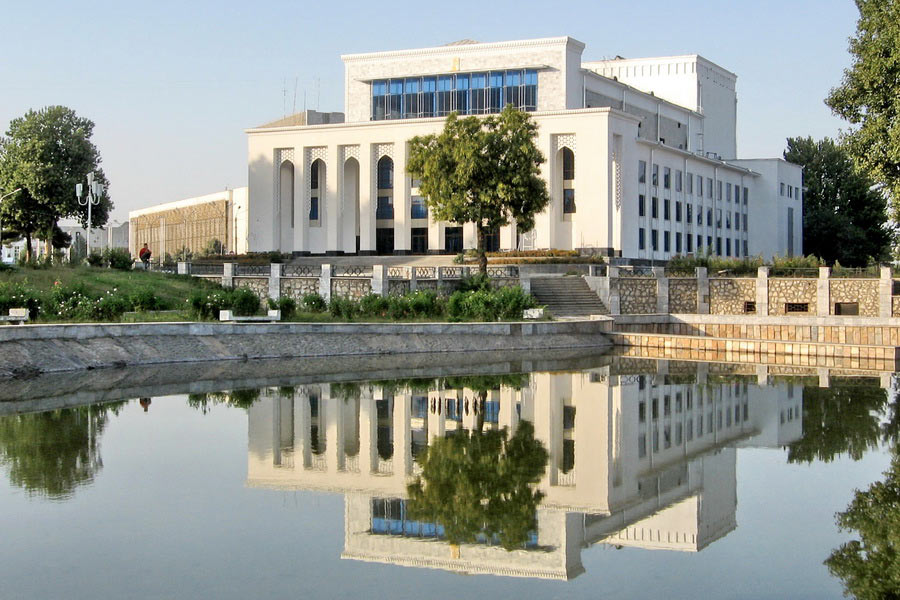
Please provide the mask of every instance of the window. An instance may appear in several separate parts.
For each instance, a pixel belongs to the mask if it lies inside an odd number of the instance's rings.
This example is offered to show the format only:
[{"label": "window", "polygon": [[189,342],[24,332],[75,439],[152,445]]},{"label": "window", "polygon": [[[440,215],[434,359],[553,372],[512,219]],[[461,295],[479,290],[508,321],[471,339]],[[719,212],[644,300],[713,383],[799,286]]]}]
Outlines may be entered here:
[{"label": "window", "polygon": [[834,314],[836,315],[855,316],[859,315],[859,306],[858,302],[836,302],[834,305]]},{"label": "window", "polygon": [[420,102],[420,113],[422,117],[431,117],[435,116],[435,101],[436,77],[424,77],[422,85],[422,94]]},{"label": "window", "polygon": [[793,196],[793,187],[791,186],[787,186],[787,194],[788,198],[792,198]]},{"label": "window", "polygon": [[645,235],[645,228],[639,228],[638,233],[638,242],[639,250],[644,250],[646,246]]},{"label": "window", "polygon": [[419,94],[421,82],[420,78],[406,78],[404,81],[404,94],[402,110],[403,118],[415,118],[421,116],[419,108]]},{"label": "window", "polygon": [[702,206],[698,205],[697,208],[697,212],[696,219],[697,225],[702,225],[703,223],[703,213]]},{"label": "window", "polygon": [[756,302],[754,301],[745,301],[744,304],[744,312],[747,313],[755,313],[756,311]]},{"label": "window", "polygon": [[801,198],[800,192],[800,188],[799,187],[795,187],[794,190],[795,190],[794,194],[794,198],[798,200],[802,199]]},{"label": "window", "polygon": [[743,204],[746,205],[748,204],[748,188],[744,186],[743,191]]},{"label": "window", "polygon": [[721,230],[722,226],[722,209],[716,209],[716,228]]},{"label": "window", "polygon": [[563,214],[571,214],[576,212],[575,197],[575,190],[570,188],[563,190]]},{"label": "window", "polygon": [[427,219],[427,207],[424,198],[420,196],[411,196],[411,219]]},{"label": "window", "polygon": [[646,183],[646,169],[647,165],[646,161],[640,160],[638,167],[638,183]]},{"label": "window", "polygon": [[658,251],[658,231],[655,229],[651,229],[651,250],[655,252]]},{"label": "window", "polygon": [[681,222],[682,220],[682,203],[676,200],[675,205],[675,218],[676,222]]},{"label": "window", "polygon": [[726,256],[731,256],[731,238],[726,238]]},{"label": "window", "polygon": [[659,167],[657,164],[653,164],[652,167],[652,175],[651,184],[654,186],[658,186],[659,171]]},{"label": "window", "polygon": [[671,185],[671,167],[664,167],[663,184],[665,189],[670,189]]},{"label": "window", "polygon": [[685,206],[686,213],[685,216],[685,221],[689,224],[693,222],[693,205],[689,203]]},{"label": "window", "polygon": [[686,178],[685,182],[686,186],[686,192],[689,194],[693,194],[693,174],[689,172],[686,173]]},{"label": "window", "polygon": [[722,255],[722,238],[720,237],[716,237],[716,254],[720,256]]},{"label": "window", "polygon": [[680,232],[676,232],[675,235],[675,252],[679,254],[682,252],[682,233]]},{"label": "window", "polygon": [[670,232],[668,231],[664,231],[663,234],[663,248],[664,252],[670,252],[671,248],[670,247]]},{"label": "window", "polygon": [[785,194],[785,185],[784,183],[780,183],[779,186],[779,194],[780,196],[784,196]]},{"label": "window", "polygon": [[748,256],[749,255],[748,250],[748,242],[747,240],[743,240],[742,245],[743,254],[744,256]]},{"label": "window", "polygon": [[721,201],[723,197],[723,182],[721,181],[717,181],[717,191],[716,200]]},{"label": "window", "polygon": [[734,241],[734,255],[737,257],[741,256],[740,255],[740,240],[736,238]]},{"label": "window", "polygon": [[387,156],[383,156],[378,162],[377,167],[377,188],[380,190],[388,190],[393,188],[393,162],[391,158]]},{"label": "window", "polygon": [[645,201],[645,196],[640,193],[638,201],[638,208],[639,216],[644,217],[646,212]]},{"label": "window", "polygon": [[691,234],[687,234],[686,237],[686,252],[690,253],[693,252],[693,237]]},{"label": "window", "polygon": [[697,193],[698,197],[703,197],[703,188],[704,190],[703,182],[703,178],[700,174],[697,177]]},{"label": "window", "polygon": [[809,312],[809,303],[785,303],[785,312],[790,313]]},{"label": "window", "polygon": [[378,196],[376,210],[376,219],[394,219],[393,206],[393,200],[392,196]]},{"label": "window", "polygon": [[670,200],[668,199],[664,199],[664,205],[663,203],[664,211],[664,220],[670,220],[671,217],[670,212]]},{"label": "window", "polygon": [[456,226],[458,227],[445,227],[445,251],[452,253],[462,252],[463,246],[463,234],[462,227]]},{"label": "window", "polygon": [[708,207],[707,212],[707,220],[706,218],[707,223],[706,223],[708,227],[711,227],[713,223],[712,222],[712,209]]},{"label": "window", "polygon": [[742,216],[743,224],[743,231],[746,232],[748,231],[748,223],[747,214],[743,214]]},{"label": "window", "polygon": [[658,219],[658,197],[651,197],[651,218]]},{"label": "window", "polygon": [[575,177],[575,169],[574,154],[571,149],[564,147],[562,148],[563,176],[563,180],[573,180]]},{"label": "window", "polygon": [[447,116],[452,110],[453,80],[453,76],[449,75],[441,75],[437,79],[436,107],[435,116]]},{"label": "window", "polygon": [[319,200],[318,196],[311,196],[310,200],[309,221],[319,221]]},{"label": "window", "polygon": [[415,254],[425,254],[428,250],[428,227],[415,228],[415,227],[411,229],[411,252]]},{"label": "window", "polygon": [[731,213],[730,211],[726,211],[725,215],[726,219],[726,229],[731,229]]},{"label": "window", "polygon": [[310,168],[310,204],[308,217],[311,225],[318,226],[319,217],[319,199],[321,195],[320,184],[320,179],[324,170],[324,162],[320,159],[316,159],[312,164]]},{"label": "window", "polygon": [[682,187],[682,177],[683,175],[681,170],[676,170],[675,175],[675,192],[681,192],[683,188]]},{"label": "window", "polygon": [[732,198],[732,184],[727,182],[726,187],[726,198],[728,202],[731,202]]}]

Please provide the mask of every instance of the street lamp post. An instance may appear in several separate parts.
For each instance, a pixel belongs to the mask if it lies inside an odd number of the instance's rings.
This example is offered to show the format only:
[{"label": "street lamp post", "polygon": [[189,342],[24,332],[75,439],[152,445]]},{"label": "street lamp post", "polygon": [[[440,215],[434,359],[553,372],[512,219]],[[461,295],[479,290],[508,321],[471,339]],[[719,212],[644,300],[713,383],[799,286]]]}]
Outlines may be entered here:
[{"label": "street lamp post", "polygon": [[22,188],[20,187],[0,197],[0,261],[2,261],[2,251],[3,247],[2,238],[2,201],[6,198],[22,190]]},{"label": "street lamp post", "polygon": [[87,225],[86,254],[90,257],[91,231],[92,219],[91,214],[92,210],[92,206],[99,204],[101,196],[103,192],[103,185],[94,180],[94,173],[92,172],[87,175],[87,194],[84,194],[83,185],[80,183],[76,184],[76,195],[80,206],[87,206]]}]

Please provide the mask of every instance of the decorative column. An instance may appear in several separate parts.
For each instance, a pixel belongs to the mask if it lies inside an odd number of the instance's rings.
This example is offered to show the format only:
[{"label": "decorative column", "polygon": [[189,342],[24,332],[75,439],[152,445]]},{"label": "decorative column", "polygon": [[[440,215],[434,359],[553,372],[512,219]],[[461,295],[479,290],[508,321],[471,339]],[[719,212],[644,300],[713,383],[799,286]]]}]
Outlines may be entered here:
[{"label": "decorative column", "polygon": [[697,282],[697,314],[709,314],[710,310],[710,296],[708,272],[706,267],[696,267],[695,271]]},{"label": "decorative column", "polygon": [[221,284],[224,288],[229,289],[233,288],[233,280],[235,267],[235,263],[223,263],[223,269],[222,282]]},{"label": "decorative column", "polygon": [[282,269],[283,265],[279,263],[272,263],[270,266],[270,273],[268,283],[268,297],[277,300],[281,298],[281,288],[280,279],[282,275]]},{"label": "decorative column", "polygon": [[769,267],[763,266],[758,268],[756,291],[756,315],[766,316],[769,314],[768,285]]},{"label": "decorative column", "polygon": [[331,298],[331,292],[332,264],[321,264],[321,272],[319,280],[319,295],[327,302],[329,302]]},{"label": "decorative column", "polygon": [[608,292],[607,305],[610,315],[617,315],[621,314],[620,304],[619,283],[619,268],[611,265],[607,268],[608,288]]},{"label": "decorative column", "polygon": [[879,317],[886,318],[892,316],[892,297],[893,287],[892,268],[889,266],[881,266],[880,270],[879,291]]},{"label": "decorative column", "polygon": [[384,297],[388,295],[389,287],[389,282],[388,269],[386,265],[374,265],[371,286],[371,292],[375,295]]},{"label": "decorative column", "polygon": [[816,312],[817,316],[828,316],[830,313],[830,299],[829,280],[832,270],[828,267],[819,267],[819,276],[817,282],[817,301]]}]

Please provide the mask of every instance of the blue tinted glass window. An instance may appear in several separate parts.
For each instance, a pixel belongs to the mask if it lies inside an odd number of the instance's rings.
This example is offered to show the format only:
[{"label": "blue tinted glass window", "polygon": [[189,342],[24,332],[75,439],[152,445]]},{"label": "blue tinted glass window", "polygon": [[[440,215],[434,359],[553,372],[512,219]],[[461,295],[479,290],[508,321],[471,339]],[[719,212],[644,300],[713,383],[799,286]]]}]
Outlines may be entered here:
[{"label": "blue tinted glass window", "polygon": [[469,95],[470,79],[469,75],[456,75],[455,80],[456,88],[455,101],[452,109],[463,115],[470,113],[470,99]]},{"label": "blue tinted glass window", "polygon": [[423,117],[430,117],[435,116],[436,107],[435,106],[436,98],[435,100],[436,77],[425,77],[422,82],[422,94],[420,104],[420,112]]},{"label": "blue tinted glass window", "polygon": [[388,196],[380,196],[377,198],[376,215],[376,219],[394,219],[392,197]]},{"label": "blue tinted glass window", "polygon": [[537,85],[538,81],[537,74],[537,70],[525,70],[525,85]]},{"label": "blue tinted glass window", "polygon": [[314,196],[310,198],[310,202],[309,221],[315,221],[319,219],[319,206],[318,197]]},{"label": "blue tinted glass window", "polygon": [[390,157],[384,156],[378,161],[377,168],[377,185],[378,189],[393,189],[393,162]]},{"label": "blue tinted glass window", "polygon": [[452,88],[452,76],[446,75],[448,76],[440,76],[437,81],[437,91],[450,91]]},{"label": "blue tinted glass window", "polygon": [[411,93],[418,92],[420,86],[421,80],[417,78],[407,78],[405,81],[405,93]]},{"label": "blue tinted glass window", "polygon": [[499,112],[504,107],[503,90],[503,72],[492,72],[490,75],[489,112]]},{"label": "blue tinted glass window", "polygon": [[423,197],[417,196],[413,196],[411,199],[411,218],[416,219],[423,219],[427,218],[427,208]]}]

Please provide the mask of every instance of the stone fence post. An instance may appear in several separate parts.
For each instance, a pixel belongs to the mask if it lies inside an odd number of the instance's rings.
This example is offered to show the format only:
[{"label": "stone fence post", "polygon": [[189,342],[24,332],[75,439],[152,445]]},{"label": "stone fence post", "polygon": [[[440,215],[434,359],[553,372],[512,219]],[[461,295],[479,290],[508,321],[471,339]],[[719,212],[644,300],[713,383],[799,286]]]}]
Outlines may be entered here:
[{"label": "stone fence post", "polygon": [[889,266],[881,266],[880,270],[879,291],[879,317],[883,318],[892,316],[892,306],[893,284],[892,268]]},{"label": "stone fence post", "polygon": [[710,294],[708,274],[706,267],[696,267],[695,270],[697,282],[697,314],[709,314],[710,310]]},{"label": "stone fence post", "polygon": [[279,263],[270,263],[270,273],[268,283],[268,296],[276,301],[280,299],[281,295],[281,287],[280,280],[282,276],[283,265]]},{"label": "stone fence post", "polygon": [[826,266],[824,267],[819,267],[819,277],[817,281],[817,301],[816,316],[828,316],[830,313],[830,286],[829,282],[831,273],[831,269]]},{"label": "stone fence post", "polygon": [[330,302],[331,296],[331,292],[332,264],[321,264],[321,271],[319,281],[319,294],[326,302]]},{"label": "stone fence post", "polygon": [[417,291],[417,280],[416,267],[412,265],[408,267],[409,269],[409,286],[410,292]]},{"label": "stone fence post", "polygon": [[222,280],[221,284],[224,288],[229,289],[233,288],[234,283],[234,279],[235,263],[223,263],[223,269]]},{"label": "stone fence post", "polygon": [[652,267],[652,271],[657,283],[656,312],[660,314],[669,314],[669,295],[668,291],[669,287],[668,283],[668,279],[665,274],[665,267]]},{"label": "stone fence post", "polygon": [[607,270],[608,284],[608,289],[607,306],[610,315],[621,315],[619,283],[619,268],[615,266],[610,265]]},{"label": "stone fence post", "polygon": [[768,291],[768,287],[769,267],[765,266],[760,266],[758,270],[756,286],[756,315],[768,316],[769,312]]},{"label": "stone fence post", "polygon": [[384,297],[388,295],[389,289],[389,284],[388,267],[385,265],[374,265],[371,286],[371,292],[378,296]]},{"label": "stone fence post", "polygon": [[182,275],[191,275],[191,263],[182,261],[177,263],[177,274]]}]

